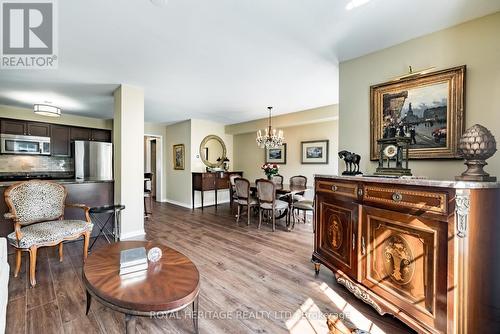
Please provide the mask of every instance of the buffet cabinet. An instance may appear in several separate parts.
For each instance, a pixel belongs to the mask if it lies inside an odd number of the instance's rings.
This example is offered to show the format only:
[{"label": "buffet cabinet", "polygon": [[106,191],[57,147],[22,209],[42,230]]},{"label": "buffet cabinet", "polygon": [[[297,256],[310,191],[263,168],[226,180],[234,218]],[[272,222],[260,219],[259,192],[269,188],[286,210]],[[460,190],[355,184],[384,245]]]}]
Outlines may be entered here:
[{"label": "buffet cabinet", "polygon": [[230,172],[224,171],[219,172],[192,172],[192,208],[195,209],[195,192],[199,191],[201,195],[201,209],[204,209],[204,191],[214,191],[215,195],[215,206],[217,209],[218,201],[218,190],[224,190],[229,189],[230,195],[230,203],[232,207],[233,194],[233,190],[230,184],[230,176],[235,174],[241,177],[243,176],[243,172],[239,171],[234,171]]},{"label": "buffet cabinet", "polygon": [[500,333],[500,265],[498,261],[500,254],[500,183],[463,183],[415,180],[392,180],[369,177],[317,177],[315,181],[315,238],[313,258],[318,274],[320,263],[333,270],[337,283],[345,286],[350,292],[371,306],[381,315],[393,315],[420,333]]}]

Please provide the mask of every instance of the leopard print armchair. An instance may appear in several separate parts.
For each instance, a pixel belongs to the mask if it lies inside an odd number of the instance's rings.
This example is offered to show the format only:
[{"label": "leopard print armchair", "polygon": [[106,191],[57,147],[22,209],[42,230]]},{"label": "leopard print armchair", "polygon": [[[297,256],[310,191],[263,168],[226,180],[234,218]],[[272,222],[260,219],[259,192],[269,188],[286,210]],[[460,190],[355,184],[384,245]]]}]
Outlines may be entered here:
[{"label": "leopard print armchair", "polygon": [[[35,273],[37,249],[43,247],[59,245],[60,262],[62,261],[63,251],[63,241],[76,239],[84,236],[84,252],[83,257],[85,262],[87,255],[89,238],[93,227],[89,214],[89,207],[81,204],[65,204],[67,192],[63,185],[49,181],[32,180],[11,185],[4,193],[5,201],[10,211],[4,216],[14,222],[14,231],[8,235],[9,244],[16,248],[16,266],[14,275],[16,278],[20,270],[22,254],[23,250],[29,252],[30,260],[30,282],[32,286],[36,285]],[[86,220],[64,220],[64,207],[74,207],[84,209]]]}]

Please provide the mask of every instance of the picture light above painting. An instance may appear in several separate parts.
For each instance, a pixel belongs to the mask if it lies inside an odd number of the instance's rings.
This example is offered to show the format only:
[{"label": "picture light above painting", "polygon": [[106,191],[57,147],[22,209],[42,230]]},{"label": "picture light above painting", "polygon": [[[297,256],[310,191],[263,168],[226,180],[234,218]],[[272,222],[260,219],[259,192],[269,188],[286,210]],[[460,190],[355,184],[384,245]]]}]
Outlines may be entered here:
[{"label": "picture light above painting", "polygon": [[465,121],[465,81],[466,65],[458,67],[407,77],[397,81],[392,81],[375,85],[370,87],[371,108],[370,113],[371,129],[370,144],[370,160],[378,160],[377,140],[384,138],[405,137],[410,139],[409,159],[459,159],[458,146],[459,140],[464,131]]}]

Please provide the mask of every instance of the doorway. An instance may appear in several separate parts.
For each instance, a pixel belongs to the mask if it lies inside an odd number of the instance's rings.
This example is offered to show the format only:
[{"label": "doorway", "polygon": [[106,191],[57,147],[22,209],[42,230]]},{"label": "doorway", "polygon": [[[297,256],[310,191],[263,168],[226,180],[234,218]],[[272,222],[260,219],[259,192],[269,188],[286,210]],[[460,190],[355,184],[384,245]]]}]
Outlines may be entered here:
[{"label": "doorway", "polygon": [[145,188],[151,190],[151,195],[153,200],[161,202],[163,197],[162,194],[162,186],[163,178],[162,167],[163,163],[162,148],[162,137],[153,135],[144,135],[144,173],[152,173],[151,181],[145,181]]}]

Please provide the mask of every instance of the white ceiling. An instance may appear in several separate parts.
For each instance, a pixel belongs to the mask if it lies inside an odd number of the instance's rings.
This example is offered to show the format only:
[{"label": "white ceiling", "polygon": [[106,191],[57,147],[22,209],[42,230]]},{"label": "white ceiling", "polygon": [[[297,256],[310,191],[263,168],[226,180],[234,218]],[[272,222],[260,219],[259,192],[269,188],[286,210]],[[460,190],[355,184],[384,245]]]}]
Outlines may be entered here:
[{"label": "white ceiling", "polygon": [[500,0],[374,0],[349,12],[344,8],[350,0],[169,0],[165,7],[157,7],[148,0],[59,0],[59,69],[38,71],[26,70],[1,70],[0,75],[0,104],[30,107],[34,103],[48,101],[63,108],[63,112],[105,118],[112,118],[112,91],[121,83],[144,87],[146,121],[171,122],[192,118],[212,119],[228,124],[266,116],[266,106],[273,105],[277,114],[338,103],[338,61],[349,59],[422,35],[500,10]]}]

